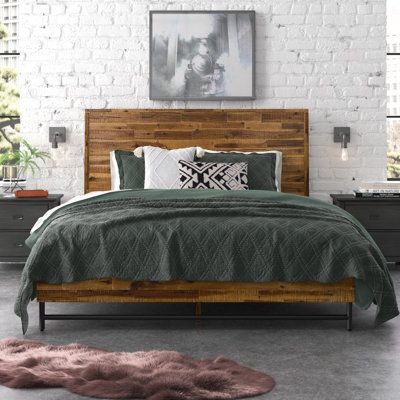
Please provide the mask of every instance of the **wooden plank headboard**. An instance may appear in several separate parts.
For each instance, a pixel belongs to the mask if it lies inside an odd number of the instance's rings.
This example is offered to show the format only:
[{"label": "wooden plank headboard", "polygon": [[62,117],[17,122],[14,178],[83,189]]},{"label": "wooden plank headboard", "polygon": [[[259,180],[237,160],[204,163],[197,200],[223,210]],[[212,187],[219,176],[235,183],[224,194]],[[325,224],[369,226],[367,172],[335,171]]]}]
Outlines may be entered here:
[{"label": "wooden plank headboard", "polygon": [[200,146],[207,149],[222,150],[257,151],[280,150],[283,154],[282,191],[302,195],[309,195],[308,178],[308,110],[240,109],[142,109],[100,109],[86,111],[85,120],[85,192],[110,189],[110,179],[109,156],[110,151],[118,149],[130,150],[137,146],[152,145],[168,148],[176,148],[194,146]]}]

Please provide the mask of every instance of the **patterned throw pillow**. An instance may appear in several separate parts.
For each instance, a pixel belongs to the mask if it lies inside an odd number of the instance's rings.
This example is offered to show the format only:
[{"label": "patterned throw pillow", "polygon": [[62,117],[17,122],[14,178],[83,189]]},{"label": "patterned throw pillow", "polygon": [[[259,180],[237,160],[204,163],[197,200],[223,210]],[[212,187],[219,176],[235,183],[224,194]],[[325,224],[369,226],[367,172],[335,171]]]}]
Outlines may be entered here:
[{"label": "patterned throw pillow", "polygon": [[180,160],[179,162],[180,184],[180,189],[208,189],[231,190],[249,190],[248,184],[247,173],[248,164],[243,162],[239,163],[221,163],[191,162]]},{"label": "patterned throw pillow", "polygon": [[232,151],[228,152],[222,151],[215,151],[199,148],[198,146],[195,161],[207,162],[228,163],[246,162],[248,165],[248,178],[249,190],[260,190],[281,191],[282,152],[277,151],[253,152],[244,152]]}]

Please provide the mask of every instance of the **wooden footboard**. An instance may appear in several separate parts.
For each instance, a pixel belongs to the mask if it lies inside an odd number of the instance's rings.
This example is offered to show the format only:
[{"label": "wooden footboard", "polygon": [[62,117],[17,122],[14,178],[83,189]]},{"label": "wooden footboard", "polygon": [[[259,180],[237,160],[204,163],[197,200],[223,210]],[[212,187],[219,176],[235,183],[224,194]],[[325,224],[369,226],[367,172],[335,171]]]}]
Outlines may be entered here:
[{"label": "wooden footboard", "polygon": [[352,303],[355,299],[355,286],[353,277],[336,283],[325,284],[314,282],[291,283],[285,282],[251,283],[231,282],[193,282],[181,281],[159,282],[143,282],[111,279],[91,280],[71,283],[57,284],[37,283],[37,301],[42,302],[119,302],[123,303],[136,302],[190,302],[194,303],[263,302],[300,302],[315,303],[319,302],[342,303]]}]

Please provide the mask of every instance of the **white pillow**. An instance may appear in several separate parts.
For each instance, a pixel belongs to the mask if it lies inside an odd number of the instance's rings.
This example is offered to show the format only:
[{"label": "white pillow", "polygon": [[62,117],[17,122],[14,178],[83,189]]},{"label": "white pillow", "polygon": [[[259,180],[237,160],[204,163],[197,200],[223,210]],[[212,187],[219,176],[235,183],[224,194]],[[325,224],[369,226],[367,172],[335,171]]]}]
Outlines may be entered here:
[{"label": "white pillow", "polygon": [[187,161],[193,161],[196,153],[196,147],[168,150],[157,147],[149,146],[143,146],[143,152],[145,164],[145,176],[144,189],[180,189],[179,162],[180,160]]},{"label": "white pillow", "polygon": [[115,152],[111,150],[110,155],[110,163],[111,183],[111,191],[120,190],[120,181],[119,170],[115,156]]},{"label": "white pillow", "polygon": [[278,151],[257,151],[252,152],[230,151],[216,151],[212,150],[204,149],[200,147],[196,147],[196,157],[199,158],[203,157],[205,153],[229,153],[252,154],[266,154],[271,153],[275,154],[276,158],[275,165],[275,184],[277,191],[281,192],[281,187],[282,165],[282,152]]}]

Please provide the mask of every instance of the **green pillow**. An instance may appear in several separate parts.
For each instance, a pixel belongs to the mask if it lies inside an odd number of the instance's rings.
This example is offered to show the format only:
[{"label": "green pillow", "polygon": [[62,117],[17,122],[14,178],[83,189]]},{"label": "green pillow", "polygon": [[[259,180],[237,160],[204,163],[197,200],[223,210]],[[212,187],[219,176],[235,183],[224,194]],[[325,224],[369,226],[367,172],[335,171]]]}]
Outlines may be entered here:
[{"label": "green pillow", "polygon": [[145,169],[144,164],[144,158],[138,158],[130,151],[118,150],[114,151],[116,161],[118,166],[120,181],[120,189],[144,189],[144,173]]},{"label": "green pillow", "polygon": [[196,161],[224,163],[233,163],[244,162],[248,164],[248,184],[250,190],[264,190],[277,191],[275,170],[276,170],[276,153],[264,153],[266,154],[254,153],[246,154],[242,153],[228,152],[212,153],[206,151],[201,158],[196,158]]}]

